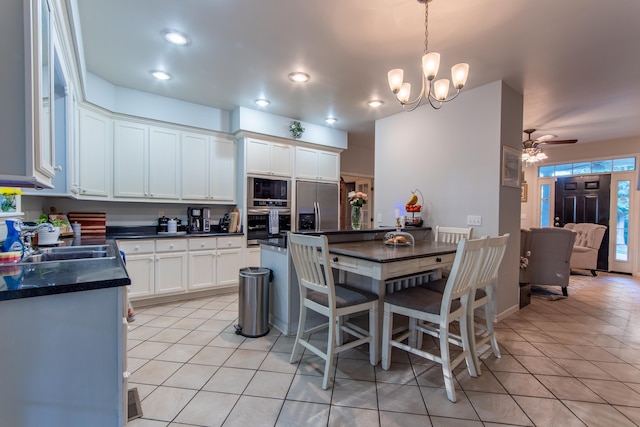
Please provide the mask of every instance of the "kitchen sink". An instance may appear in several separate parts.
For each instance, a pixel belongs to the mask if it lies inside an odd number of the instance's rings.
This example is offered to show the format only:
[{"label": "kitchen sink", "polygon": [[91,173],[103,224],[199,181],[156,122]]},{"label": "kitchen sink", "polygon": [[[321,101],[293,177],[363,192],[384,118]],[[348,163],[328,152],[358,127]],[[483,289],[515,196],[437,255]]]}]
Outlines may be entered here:
[{"label": "kitchen sink", "polygon": [[33,253],[23,259],[20,263],[35,263],[59,261],[65,261],[82,260],[98,258],[105,259],[113,259],[116,255],[110,245],[86,245],[84,246],[73,246],[44,248],[40,248]]}]

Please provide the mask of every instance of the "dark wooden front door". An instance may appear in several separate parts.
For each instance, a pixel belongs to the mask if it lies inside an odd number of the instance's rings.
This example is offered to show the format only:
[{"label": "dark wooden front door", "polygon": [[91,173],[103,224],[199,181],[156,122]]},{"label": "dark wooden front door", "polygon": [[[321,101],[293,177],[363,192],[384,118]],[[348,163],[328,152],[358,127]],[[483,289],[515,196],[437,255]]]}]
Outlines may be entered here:
[{"label": "dark wooden front door", "polygon": [[558,178],[555,185],[555,206],[554,225],[561,228],[567,223],[577,223],[586,222],[600,224],[608,227],[599,250],[597,268],[604,271],[608,271],[609,233],[610,191],[611,174],[601,175],[575,176]]}]

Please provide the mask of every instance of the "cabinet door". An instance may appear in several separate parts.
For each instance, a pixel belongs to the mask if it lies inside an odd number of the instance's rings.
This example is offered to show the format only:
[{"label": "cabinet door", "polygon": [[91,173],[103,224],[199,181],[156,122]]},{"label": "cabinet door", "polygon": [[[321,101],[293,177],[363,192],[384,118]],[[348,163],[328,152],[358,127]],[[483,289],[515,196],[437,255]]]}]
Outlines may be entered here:
[{"label": "cabinet door", "polygon": [[216,282],[216,251],[195,251],[189,253],[189,290],[195,290],[211,288],[215,286]]},{"label": "cabinet door", "polygon": [[78,160],[79,196],[110,197],[110,191],[112,156],[112,142],[111,119],[104,114],[82,109],[81,108],[79,116]]},{"label": "cabinet door", "polygon": [[241,254],[241,249],[228,249],[226,250],[218,250],[217,261],[217,279],[216,286],[239,284],[239,273]]},{"label": "cabinet door", "polygon": [[154,258],[153,254],[144,254],[140,255],[130,255],[126,257],[126,269],[131,281],[131,286],[129,292],[129,296],[132,300],[139,297],[152,296],[154,293]]},{"label": "cabinet door", "polygon": [[313,179],[314,180],[318,178],[318,151],[316,150],[304,147],[296,147],[296,177],[299,178]]},{"label": "cabinet door", "polygon": [[246,156],[246,165],[248,173],[267,174],[271,174],[270,156],[271,158],[271,143],[266,141],[247,139]]},{"label": "cabinet door", "polygon": [[184,133],[182,137],[182,166],[181,170],[182,182],[182,198],[192,200],[206,200],[208,193],[207,184],[208,168],[209,164],[208,153],[209,137],[206,135]]},{"label": "cabinet door", "polygon": [[187,287],[187,256],[186,252],[169,252],[165,253],[157,254],[155,258],[155,294],[177,293],[186,291]]},{"label": "cabinet door", "polygon": [[209,188],[209,195],[212,200],[235,203],[235,180],[236,176],[235,169],[235,143],[231,141],[218,140],[212,138],[210,147]]},{"label": "cabinet door", "polygon": [[120,197],[143,198],[148,196],[148,164],[149,156],[148,152],[149,140],[148,126],[124,121],[115,121],[114,126],[114,197]]},{"label": "cabinet door", "polygon": [[318,179],[330,181],[340,181],[340,157],[338,153],[323,151],[320,150],[318,153]]},{"label": "cabinet door", "polygon": [[260,248],[258,247],[252,248],[254,247],[250,248],[247,248],[245,252],[245,267],[259,267],[261,258],[260,255]]},{"label": "cabinet door", "polygon": [[291,146],[281,144],[273,143],[271,150],[271,173],[275,175],[285,176],[290,177],[292,174],[291,159],[292,161],[292,150]]},{"label": "cabinet door", "polygon": [[155,127],[151,127],[149,131],[149,197],[167,199],[178,199],[180,194],[179,190],[180,184],[180,136],[179,132],[169,129]]}]

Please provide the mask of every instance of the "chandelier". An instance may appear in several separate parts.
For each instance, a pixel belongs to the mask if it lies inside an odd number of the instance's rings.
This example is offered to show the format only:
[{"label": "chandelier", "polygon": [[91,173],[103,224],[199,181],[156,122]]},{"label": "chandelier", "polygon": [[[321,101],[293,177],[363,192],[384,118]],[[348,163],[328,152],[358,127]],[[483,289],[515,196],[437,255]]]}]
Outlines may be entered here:
[{"label": "chandelier", "polygon": [[449,93],[450,83],[448,79],[440,79],[433,82],[438,72],[440,60],[440,54],[436,52],[428,52],[428,4],[433,0],[416,0],[420,3],[425,3],[425,31],[424,54],[422,58],[422,88],[417,98],[410,100],[411,84],[403,82],[404,74],[404,69],[393,69],[388,72],[388,80],[390,88],[402,106],[404,111],[412,111],[420,105],[425,98],[434,109],[440,109],[444,102],[448,102],[456,98],[465,84],[468,77],[469,67],[468,63],[460,63],[453,66],[451,70],[452,74],[452,81],[456,91],[454,95],[447,99]]}]

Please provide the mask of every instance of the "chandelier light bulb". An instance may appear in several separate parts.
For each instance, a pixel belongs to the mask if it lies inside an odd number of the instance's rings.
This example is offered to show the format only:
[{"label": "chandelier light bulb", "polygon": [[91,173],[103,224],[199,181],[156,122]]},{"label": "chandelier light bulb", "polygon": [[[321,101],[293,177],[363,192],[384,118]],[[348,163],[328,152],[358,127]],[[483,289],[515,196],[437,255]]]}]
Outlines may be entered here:
[{"label": "chandelier light bulb", "polygon": [[469,68],[469,64],[465,63],[460,63],[453,66],[451,70],[453,86],[457,89],[462,89],[466,83],[468,76]]},{"label": "chandelier light bulb", "polygon": [[438,73],[440,61],[440,54],[436,52],[430,52],[422,57],[422,65],[424,76],[430,81],[434,79]]},{"label": "chandelier light bulb", "polygon": [[401,87],[396,96],[398,100],[402,103],[406,103],[410,100],[411,84],[409,83],[403,83]]},{"label": "chandelier light bulb", "polygon": [[403,76],[404,72],[403,69],[393,69],[388,72],[388,80],[390,88],[395,95],[400,89],[402,85],[403,81]]},{"label": "chandelier light bulb", "polygon": [[449,91],[449,80],[447,79],[440,79],[435,82],[434,86],[435,98],[439,101],[445,101]]}]

